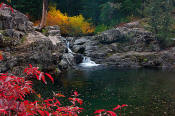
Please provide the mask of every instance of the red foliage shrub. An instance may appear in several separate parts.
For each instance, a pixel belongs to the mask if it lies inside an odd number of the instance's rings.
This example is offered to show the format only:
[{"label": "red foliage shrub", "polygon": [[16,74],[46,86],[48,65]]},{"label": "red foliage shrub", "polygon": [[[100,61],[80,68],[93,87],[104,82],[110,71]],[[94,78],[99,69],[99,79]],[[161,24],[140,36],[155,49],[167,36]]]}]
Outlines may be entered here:
[{"label": "red foliage shrub", "polygon": [[23,101],[25,96],[26,95],[31,93],[32,91],[33,93],[32,85],[31,87],[32,82],[30,81],[25,80],[25,78],[23,77],[17,77],[12,75],[6,74],[1,74],[0,77],[0,109],[1,109],[0,113],[6,113],[11,114],[13,110],[15,113],[23,111],[24,108],[21,107],[21,101]]},{"label": "red foliage shrub", "polygon": [[60,102],[56,97],[66,97],[63,95],[59,94],[55,94],[53,98],[51,99],[36,101],[32,102],[25,100],[25,95],[33,93],[35,93],[33,89],[32,88],[32,81],[27,80],[26,81],[27,77],[34,78],[38,80],[42,80],[46,85],[47,83],[44,76],[46,76],[50,78],[53,83],[54,81],[51,75],[47,73],[42,72],[38,70],[38,67],[32,67],[32,65],[31,65],[25,69],[24,72],[26,75],[26,77],[19,77],[15,76],[11,74],[0,74],[0,115],[6,115],[6,114],[10,116],[13,115],[23,116],[34,115],[48,116],[52,115],[57,116],[64,115],[75,116],[83,110],[77,106],[76,107],[76,102],[80,104],[80,106],[83,102],[84,101],[76,97],[78,97],[78,93],[74,92],[73,98],[69,98],[69,99],[73,104],[70,106],[62,106]]},{"label": "red foliage shrub", "polygon": [[42,80],[46,85],[47,83],[45,79],[45,75],[51,79],[52,83],[54,83],[54,80],[50,74],[42,72],[38,70],[40,68],[38,67],[32,67],[31,63],[30,65],[29,63],[29,67],[27,67],[24,71],[25,75],[26,73],[28,77],[29,76],[32,78],[36,78],[37,80],[41,80],[42,78]]}]

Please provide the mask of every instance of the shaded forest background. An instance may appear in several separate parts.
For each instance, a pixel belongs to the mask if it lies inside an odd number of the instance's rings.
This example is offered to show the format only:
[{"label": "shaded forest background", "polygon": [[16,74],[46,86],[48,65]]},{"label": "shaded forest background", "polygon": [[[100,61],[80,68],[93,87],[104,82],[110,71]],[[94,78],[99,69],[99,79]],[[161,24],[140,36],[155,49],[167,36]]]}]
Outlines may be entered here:
[{"label": "shaded forest background", "polygon": [[[140,8],[141,10],[142,1],[134,0],[50,0],[49,3],[51,5],[55,4],[57,9],[58,9],[63,13],[67,13],[69,17],[70,16],[75,16],[81,14],[88,20],[94,24],[95,25],[104,24],[108,26],[110,26],[119,23],[123,21],[127,21],[129,20],[129,16],[138,16],[142,15],[139,10]],[[31,16],[32,20],[37,20],[41,18],[42,4],[42,0],[17,0],[12,0],[12,4],[14,8],[21,11],[26,14],[28,14]]]}]

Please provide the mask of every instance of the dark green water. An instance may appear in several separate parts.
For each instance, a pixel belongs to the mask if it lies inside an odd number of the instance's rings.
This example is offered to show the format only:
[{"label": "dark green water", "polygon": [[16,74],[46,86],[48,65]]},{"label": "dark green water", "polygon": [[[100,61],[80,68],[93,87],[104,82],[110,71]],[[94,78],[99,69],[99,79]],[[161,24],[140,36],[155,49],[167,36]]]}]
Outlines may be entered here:
[{"label": "dark green water", "polygon": [[50,85],[47,87],[40,88],[44,96],[48,96],[52,90],[55,91],[59,90],[64,91],[64,94],[69,96],[73,90],[77,90],[81,94],[80,97],[84,100],[84,104],[82,107],[86,109],[82,115],[83,116],[91,116],[96,109],[110,109],[114,108],[117,104],[127,104],[130,106],[124,109],[126,111],[122,111],[122,115],[131,116],[175,116],[175,72],[171,72],[158,70],[142,69],[136,70],[117,69],[107,68],[103,68],[95,69],[91,68],[91,69],[76,70],[72,70],[68,72],[61,77],[58,77],[58,79],[54,85]]}]

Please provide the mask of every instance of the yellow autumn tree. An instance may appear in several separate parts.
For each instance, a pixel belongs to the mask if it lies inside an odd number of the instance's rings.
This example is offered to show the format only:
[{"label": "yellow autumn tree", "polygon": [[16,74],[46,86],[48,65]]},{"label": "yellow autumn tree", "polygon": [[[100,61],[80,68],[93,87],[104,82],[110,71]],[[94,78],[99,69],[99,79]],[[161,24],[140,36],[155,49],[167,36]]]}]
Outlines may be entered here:
[{"label": "yellow autumn tree", "polygon": [[[47,17],[46,26],[49,26],[56,25],[60,26],[61,32],[61,34],[68,35],[78,36],[79,35],[85,35],[92,34],[94,32],[94,28],[91,23],[87,22],[83,16],[81,15],[70,17],[66,14],[61,13],[61,11],[56,9],[56,7],[54,6],[50,6],[49,9]],[[36,24],[40,22],[36,22],[35,24]]]}]

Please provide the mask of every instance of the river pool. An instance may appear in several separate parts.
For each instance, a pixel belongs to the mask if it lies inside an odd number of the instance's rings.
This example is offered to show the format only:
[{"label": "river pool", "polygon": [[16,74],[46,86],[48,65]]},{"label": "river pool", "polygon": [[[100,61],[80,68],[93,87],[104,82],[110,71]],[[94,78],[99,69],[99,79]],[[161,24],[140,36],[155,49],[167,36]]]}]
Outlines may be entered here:
[{"label": "river pool", "polygon": [[72,90],[76,90],[79,92],[80,96],[84,101],[84,104],[81,106],[85,109],[81,116],[91,116],[96,109],[105,109],[110,110],[119,104],[126,104],[130,105],[122,110],[122,115],[131,116],[175,116],[175,72],[169,71],[165,71],[153,69],[122,69],[99,67],[100,68],[82,68],[75,70],[70,70],[66,73],[61,76],[57,77],[56,81],[54,85],[44,86],[39,90],[42,92],[42,95],[47,97],[52,94],[52,91],[64,91],[63,93],[68,96],[72,95],[71,94]]}]

